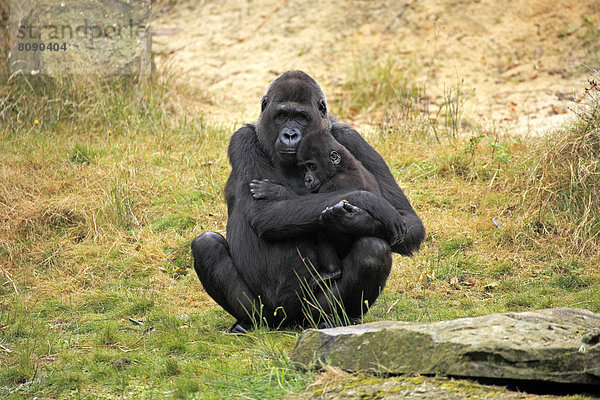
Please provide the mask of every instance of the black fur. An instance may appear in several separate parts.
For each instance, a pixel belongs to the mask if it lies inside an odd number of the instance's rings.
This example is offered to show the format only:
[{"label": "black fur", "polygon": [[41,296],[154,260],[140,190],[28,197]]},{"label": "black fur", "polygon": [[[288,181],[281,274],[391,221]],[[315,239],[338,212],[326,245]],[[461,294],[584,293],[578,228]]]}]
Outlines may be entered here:
[{"label": "black fur", "polygon": [[[335,283],[339,299],[351,321],[359,318],[365,310],[365,304],[372,305],[383,288],[391,268],[391,251],[409,256],[419,248],[425,234],[422,223],[393,177],[381,156],[351,127],[334,122],[328,115],[325,98],[318,84],[308,75],[300,71],[288,71],[271,83],[261,103],[261,114],[256,125],[248,124],[236,131],[231,138],[228,154],[232,169],[225,191],[228,210],[227,239],[215,232],[207,232],[194,239],[192,246],[195,270],[207,293],[237,320],[236,324],[244,329],[261,317],[272,327],[305,322],[300,295],[300,280],[310,280],[311,272],[303,259],[317,260],[315,236],[324,226],[353,238],[341,251],[343,274]],[[297,166],[296,149],[309,132],[329,132],[376,178],[381,194],[365,191],[339,191],[328,193],[310,193],[304,186],[304,170]],[[322,292],[315,290],[315,295],[322,308],[327,310],[330,306]],[[284,187],[277,190],[277,200],[269,200],[270,192],[277,183]]]},{"label": "black fur", "polygon": [[380,194],[379,186],[375,177],[347,149],[334,139],[330,132],[326,131],[306,135],[304,140],[299,144],[297,153],[298,165],[305,168],[305,186],[312,192],[331,192],[339,190],[365,190]]},{"label": "black fur", "polygon": [[[329,132],[316,131],[308,133],[299,145],[297,154],[298,164],[305,168],[305,186],[313,193],[323,193],[344,190],[364,190],[380,194],[379,186],[375,177],[343,146],[337,142]],[[346,243],[352,240],[351,236],[337,233],[332,235],[326,228],[317,234],[318,260],[319,271],[325,279],[331,279],[338,278],[342,272],[342,265],[336,248],[345,248],[338,243]],[[284,191],[280,189],[279,191],[271,190],[272,198]],[[333,246],[336,242],[339,246]]]}]

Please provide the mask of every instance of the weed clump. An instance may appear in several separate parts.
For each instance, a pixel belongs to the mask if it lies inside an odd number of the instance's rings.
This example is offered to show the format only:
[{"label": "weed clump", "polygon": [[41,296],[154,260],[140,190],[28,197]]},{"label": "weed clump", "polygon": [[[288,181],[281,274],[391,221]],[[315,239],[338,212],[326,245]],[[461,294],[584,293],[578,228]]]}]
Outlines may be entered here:
[{"label": "weed clump", "polygon": [[179,375],[181,371],[178,361],[174,359],[169,359],[165,361],[165,365],[163,369],[162,374],[167,377]]},{"label": "weed clump", "polygon": [[588,100],[587,106],[571,127],[560,130],[548,138],[545,144],[534,157],[538,160],[535,164],[530,177],[528,191],[531,206],[536,214],[532,225],[537,227],[536,232],[545,232],[555,230],[570,237],[569,244],[570,250],[580,253],[592,251],[600,244],[600,85],[595,81],[590,81],[590,87],[586,89],[585,96]]},{"label": "weed clump", "polygon": [[414,73],[399,65],[398,61],[389,56],[382,61],[370,56],[359,58],[348,73],[347,79],[333,99],[334,104],[341,115],[351,117],[360,114],[380,113],[386,109],[404,108],[409,106],[418,93],[418,89],[412,83]]}]

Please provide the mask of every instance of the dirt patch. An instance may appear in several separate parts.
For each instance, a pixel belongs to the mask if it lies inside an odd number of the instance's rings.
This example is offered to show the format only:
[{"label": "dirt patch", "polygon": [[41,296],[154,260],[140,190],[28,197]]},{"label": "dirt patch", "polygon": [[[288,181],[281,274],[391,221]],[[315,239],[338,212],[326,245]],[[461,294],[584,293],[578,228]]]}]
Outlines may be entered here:
[{"label": "dirt patch", "polygon": [[219,118],[226,118],[238,121],[251,120],[257,116],[259,100],[269,82],[280,73],[290,69],[303,69],[316,78],[329,95],[333,87],[343,81],[352,64],[367,53],[375,57],[393,56],[398,68],[412,68],[418,71],[415,78],[433,104],[439,104],[452,88],[459,87],[469,98],[465,106],[465,116],[481,125],[529,134],[537,134],[562,123],[582,92],[591,74],[583,64],[597,68],[600,43],[597,27],[600,21],[600,4],[595,0],[568,0],[560,4],[543,0],[515,0],[508,3],[488,0],[424,0],[405,3],[388,0],[335,0],[324,2],[313,0],[292,0],[202,1],[180,0],[171,7],[162,5],[155,7],[153,25],[153,47],[159,69],[168,70],[189,87],[209,92],[213,101],[194,104],[197,109]]}]

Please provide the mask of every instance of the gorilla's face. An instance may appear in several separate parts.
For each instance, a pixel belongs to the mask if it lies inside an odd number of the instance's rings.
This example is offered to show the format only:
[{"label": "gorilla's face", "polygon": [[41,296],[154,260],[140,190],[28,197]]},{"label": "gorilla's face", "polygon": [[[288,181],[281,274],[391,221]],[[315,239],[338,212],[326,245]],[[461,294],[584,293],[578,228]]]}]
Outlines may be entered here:
[{"label": "gorilla's face", "polygon": [[319,164],[318,160],[309,160],[299,163],[305,170],[305,174],[304,181],[305,187],[312,192],[317,192],[319,189],[324,178],[324,167]]},{"label": "gorilla's face", "polygon": [[330,124],[327,114],[327,105],[321,89],[311,77],[300,71],[288,71],[278,78],[271,84],[261,103],[261,113],[257,125],[258,137],[264,149],[268,151],[274,159],[279,159],[282,163],[296,165],[296,156],[298,145],[310,132],[329,132]]}]

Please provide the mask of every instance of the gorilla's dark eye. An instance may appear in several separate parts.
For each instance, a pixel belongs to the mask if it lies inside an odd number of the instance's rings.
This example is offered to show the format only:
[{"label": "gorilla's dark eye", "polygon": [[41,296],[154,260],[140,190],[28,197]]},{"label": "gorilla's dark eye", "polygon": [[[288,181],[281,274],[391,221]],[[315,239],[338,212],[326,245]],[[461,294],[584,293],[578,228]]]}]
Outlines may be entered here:
[{"label": "gorilla's dark eye", "polygon": [[308,123],[308,117],[303,114],[298,114],[298,115],[294,117],[294,120],[300,124],[302,124],[304,125]]},{"label": "gorilla's dark eye", "polygon": [[327,113],[327,107],[326,102],[324,99],[320,99],[318,103],[318,109],[324,118],[325,117]]},{"label": "gorilla's dark eye", "polygon": [[309,170],[313,170],[313,171],[317,169],[317,165],[313,162],[306,162],[306,166]]},{"label": "gorilla's dark eye", "polygon": [[261,105],[261,112],[263,112],[266,108],[268,99],[267,96],[265,96],[262,98]]},{"label": "gorilla's dark eye", "polygon": [[279,111],[273,116],[273,121],[278,125],[280,125],[287,121],[288,121],[289,117],[288,116],[285,112]]}]

